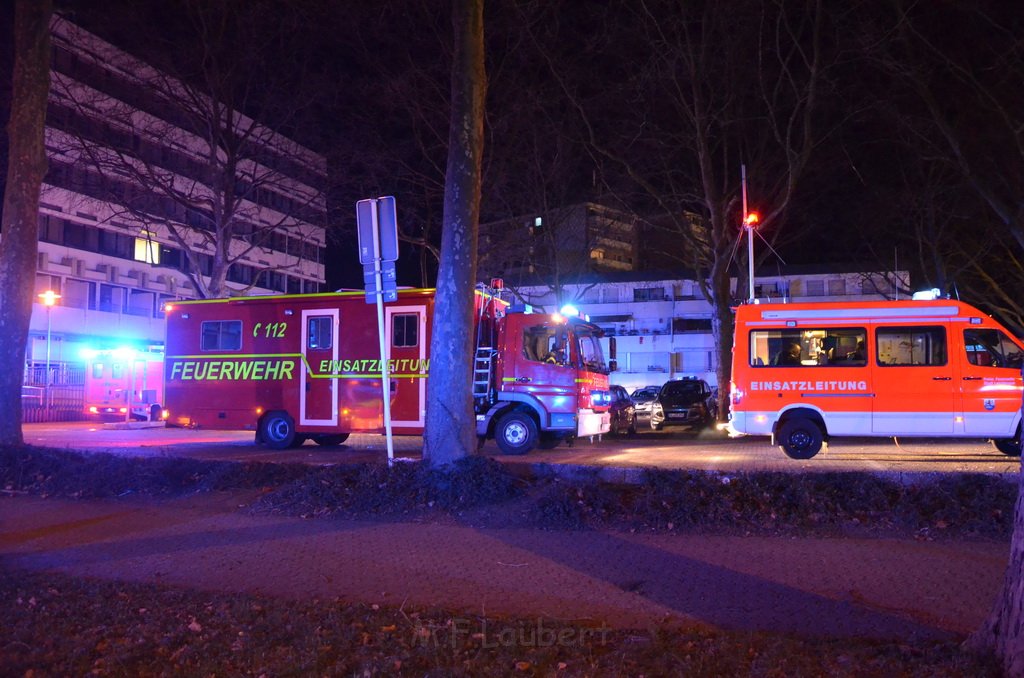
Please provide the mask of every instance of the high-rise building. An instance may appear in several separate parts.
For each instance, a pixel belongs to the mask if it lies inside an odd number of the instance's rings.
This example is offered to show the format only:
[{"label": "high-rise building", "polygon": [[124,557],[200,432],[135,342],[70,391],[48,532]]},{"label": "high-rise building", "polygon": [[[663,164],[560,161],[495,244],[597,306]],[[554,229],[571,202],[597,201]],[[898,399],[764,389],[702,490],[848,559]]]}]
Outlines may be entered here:
[{"label": "high-rise building", "polygon": [[322,156],[237,111],[226,110],[224,120],[231,120],[220,132],[233,140],[237,158],[219,157],[220,170],[230,166],[234,178],[227,196],[234,205],[230,217],[235,235],[226,248],[217,248],[217,223],[224,213],[214,183],[225,184],[211,168],[211,154],[223,154],[198,125],[195,108],[214,101],[60,16],[53,17],[51,83],[46,125],[46,145],[49,167],[41,193],[36,294],[53,291],[60,297],[48,308],[41,297],[33,309],[28,355],[30,369],[49,363],[52,370],[82,362],[80,351],[128,346],[137,348],[164,343],[163,306],[172,299],[201,297],[217,256],[233,261],[226,278],[227,295],[318,292],[324,283],[326,161]]}]

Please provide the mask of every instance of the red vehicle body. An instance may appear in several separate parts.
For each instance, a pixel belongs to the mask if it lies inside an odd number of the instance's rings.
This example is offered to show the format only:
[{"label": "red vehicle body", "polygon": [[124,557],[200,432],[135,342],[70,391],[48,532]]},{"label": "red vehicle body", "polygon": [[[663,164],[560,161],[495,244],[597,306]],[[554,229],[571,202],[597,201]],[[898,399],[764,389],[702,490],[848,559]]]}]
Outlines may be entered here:
[{"label": "red vehicle body", "polygon": [[87,417],[110,420],[140,419],[159,420],[162,416],[163,390],[163,352],[118,349],[114,350],[90,351],[87,357],[84,384],[84,409]]},{"label": "red vehicle body", "polygon": [[[366,304],[363,291],[177,302],[168,312],[165,378],[170,424],[215,429],[256,431],[257,440],[277,449],[293,446],[310,438],[321,444],[340,444],[353,432],[384,433],[384,426],[376,307]],[[584,320],[534,313],[528,307],[514,308],[485,290],[476,292],[476,352],[465,359],[473,362],[473,396],[479,437],[496,439],[503,453],[522,454],[537,446],[548,447],[570,437],[599,435],[609,431],[609,373],[598,340],[602,330]],[[434,290],[400,290],[397,301],[384,304],[392,432],[418,436],[424,429]]]}]

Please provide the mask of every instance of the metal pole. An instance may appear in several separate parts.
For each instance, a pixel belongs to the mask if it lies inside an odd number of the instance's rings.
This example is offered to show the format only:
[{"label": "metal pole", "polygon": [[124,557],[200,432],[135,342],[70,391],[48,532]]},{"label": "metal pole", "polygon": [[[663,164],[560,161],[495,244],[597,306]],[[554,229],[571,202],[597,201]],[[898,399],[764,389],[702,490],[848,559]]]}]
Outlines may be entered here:
[{"label": "metal pole", "polygon": [[743,223],[744,227],[747,231],[748,259],[748,279],[749,287],[748,302],[752,303],[755,298],[753,240],[753,224],[749,223],[748,218],[747,185],[746,171],[745,164],[741,164],[742,208],[743,206]]},{"label": "metal pole", "polygon": [[51,305],[46,305],[47,315],[47,332],[46,353],[45,388],[45,407],[48,419],[50,414],[50,394],[51,390],[50,385],[51,380],[50,375],[51,349]]},{"label": "metal pole", "polygon": [[384,320],[382,267],[381,248],[378,219],[377,201],[375,199],[372,213],[374,240],[374,266],[379,344],[381,367],[383,412],[388,462],[390,467],[393,463],[394,457],[391,421],[389,371],[388,366],[386,339],[386,330]]}]

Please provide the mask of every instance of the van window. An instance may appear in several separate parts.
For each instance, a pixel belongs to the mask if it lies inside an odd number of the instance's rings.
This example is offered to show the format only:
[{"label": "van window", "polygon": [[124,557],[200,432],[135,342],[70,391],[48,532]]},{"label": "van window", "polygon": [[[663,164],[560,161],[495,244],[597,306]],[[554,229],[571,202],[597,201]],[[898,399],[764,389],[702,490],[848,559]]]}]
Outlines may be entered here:
[{"label": "van window", "polygon": [[972,365],[983,367],[1005,367],[1020,369],[1022,356],[1019,347],[1004,332],[994,329],[977,329],[964,329],[964,342],[967,360]]},{"label": "van window", "polygon": [[876,331],[877,363],[881,366],[939,366],[947,364],[947,346],[945,328],[940,326],[924,326],[920,327],[881,327]]},{"label": "van window", "polygon": [[829,366],[836,367],[861,367],[868,363],[865,351],[866,333],[865,328],[838,328],[755,330],[750,333],[750,354],[749,359],[751,367],[782,366],[807,367]]}]

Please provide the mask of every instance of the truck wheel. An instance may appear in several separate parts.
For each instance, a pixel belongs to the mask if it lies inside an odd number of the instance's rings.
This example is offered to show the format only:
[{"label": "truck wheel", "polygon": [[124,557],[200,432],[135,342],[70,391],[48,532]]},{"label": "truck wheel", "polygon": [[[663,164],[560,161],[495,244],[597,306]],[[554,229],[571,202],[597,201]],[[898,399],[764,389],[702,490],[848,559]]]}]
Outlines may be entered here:
[{"label": "truck wheel", "polygon": [[291,447],[295,443],[296,433],[293,419],[286,412],[273,411],[266,414],[261,423],[261,439],[268,447],[279,450]]},{"label": "truck wheel", "polygon": [[317,445],[324,446],[336,446],[345,442],[349,437],[350,433],[343,433],[339,434],[321,434],[312,436],[312,438]]},{"label": "truck wheel", "polygon": [[537,425],[529,414],[519,411],[512,411],[500,418],[496,425],[495,436],[497,443],[503,454],[508,455],[524,455],[538,444],[538,429]]},{"label": "truck wheel", "polygon": [[1013,457],[1021,457],[1021,440],[1019,436],[1018,437],[1009,439],[992,439],[993,446],[999,451],[1008,456]]},{"label": "truck wheel", "polygon": [[150,421],[160,421],[162,416],[162,409],[159,404],[152,404],[150,411]]},{"label": "truck wheel", "polygon": [[803,460],[812,458],[821,450],[823,443],[823,434],[820,428],[813,420],[805,418],[794,418],[785,420],[779,429],[778,437],[779,445],[787,456],[793,459]]}]

